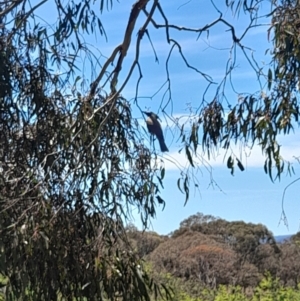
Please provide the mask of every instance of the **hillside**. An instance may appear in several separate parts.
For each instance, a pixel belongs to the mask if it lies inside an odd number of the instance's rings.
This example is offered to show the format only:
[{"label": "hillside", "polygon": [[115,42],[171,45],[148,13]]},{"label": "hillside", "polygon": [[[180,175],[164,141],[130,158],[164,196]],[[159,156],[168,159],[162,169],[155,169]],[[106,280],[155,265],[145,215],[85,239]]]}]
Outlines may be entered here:
[{"label": "hillside", "polygon": [[275,239],[277,243],[283,243],[283,242],[291,239],[292,235],[281,235],[277,236],[274,236]]}]

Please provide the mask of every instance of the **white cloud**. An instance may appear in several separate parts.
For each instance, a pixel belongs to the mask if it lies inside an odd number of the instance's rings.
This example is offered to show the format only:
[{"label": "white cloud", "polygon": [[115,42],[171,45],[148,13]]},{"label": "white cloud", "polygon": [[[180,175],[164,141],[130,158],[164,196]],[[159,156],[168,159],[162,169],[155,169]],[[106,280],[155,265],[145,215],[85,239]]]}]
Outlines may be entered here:
[{"label": "white cloud", "polygon": [[[194,164],[198,167],[225,167],[227,159],[229,155],[234,154],[243,164],[247,168],[252,168],[263,167],[266,157],[262,152],[259,145],[255,145],[252,149],[248,147],[238,146],[234,146],[231,151],[227,151],[227,154],[224,149],[220,149],[211,154],[210,160],[207,155],[200,151],[198,153],[196,158],[195,156]],[[296,162],[295,157],[300,156],[300,137],[299,132],[298,134],[292,135],[278,140],[284,140],[285,142],[281,147],[281,155],[284,160],[291,162]],[[181,153],[175,152],[171,152],[168,154],[164,154],[165,168],[168,170],[177,170],[185,168],[190,165],[184,149]],[[296,135],[297,139],[294,139]]]}]

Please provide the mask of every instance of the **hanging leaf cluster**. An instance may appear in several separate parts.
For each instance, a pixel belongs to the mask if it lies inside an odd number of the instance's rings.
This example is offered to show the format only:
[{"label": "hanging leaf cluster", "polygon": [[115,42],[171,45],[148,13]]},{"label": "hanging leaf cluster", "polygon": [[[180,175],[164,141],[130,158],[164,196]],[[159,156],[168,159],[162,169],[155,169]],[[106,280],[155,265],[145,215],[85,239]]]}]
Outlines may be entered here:
[{"label": "hanging leaf cluster", "polygon": [[[244,170],[243,163],[232,152],[233,146],[239,144],[250,149],[257,144],[265,156],[264,170],[272,180],[280,178],[283,172],[293,173],[293,165],[281,156],[281,146],[278,139],[280,135],[289,135],[299,124],[300,111],[298,93],[300,80],[299,76],[300,48],[299,40],[300,8],[298,1],[282,1],[274,4],[275,8],[271,14],[272,23],[269,29],[269,37],[273,39],[272,61],[265,77],[268,91],[263,91],[250,95],[238,95],[237,102],[224,102],[223,94],[219,94],[210,102],[203,103],[199,112],[198,117],[192,124],[190,134],[186,139],[186,133],[181,132],[183,139],[187,145],[193,146],[194,154],[197,155],[197,145],[201,145],[204,152],[210,158],[212,153],[222,148],[230,152],[226,159],[227,165],[233,175],[235,160],[240,170]],[[247,11],[246,7],[250,7],[255,1],[231,1],[226,4],[238,10],[243,6],[244,11]],[[197,140],[202,134],[202,141]]]}]

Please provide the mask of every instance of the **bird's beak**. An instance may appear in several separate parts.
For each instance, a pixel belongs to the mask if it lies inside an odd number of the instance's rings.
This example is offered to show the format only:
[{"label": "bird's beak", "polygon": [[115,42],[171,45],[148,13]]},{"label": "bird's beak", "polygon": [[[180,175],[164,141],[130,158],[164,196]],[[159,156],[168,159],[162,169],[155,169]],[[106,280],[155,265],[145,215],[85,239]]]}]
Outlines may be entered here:
[{"label": "bird's beak", "polygon": [[142,112],[143,114],[149,117],[150,116],[149,112],[143,111]]}]

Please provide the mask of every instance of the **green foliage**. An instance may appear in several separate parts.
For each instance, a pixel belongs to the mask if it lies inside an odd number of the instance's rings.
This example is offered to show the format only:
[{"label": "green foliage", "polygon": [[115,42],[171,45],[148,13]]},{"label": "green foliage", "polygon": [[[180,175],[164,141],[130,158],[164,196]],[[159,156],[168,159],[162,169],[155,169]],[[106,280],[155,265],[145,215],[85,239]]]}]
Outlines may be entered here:
[{"label": "green foliage", "polygon": [[4,301],[5,299],[5,290],[8,280],[7,278],[3,277],[4,276],[0,274],[0,301]]},{"label": "green foliage", "polygon": [[256,289],[253,297],[251,301],[294,301],[299,300],[300,296],[300,292],[298,289],[286,288],[284,287],[280,284],[278,279],[273,279],[268,275],[264,278]]},{"label": "green foliage", "polygon": [[214,301],[247,301],[248,299],[242,292],[241,288],[239,287],[231,287],[227,288],[224,286],[220,286],[218,290],[214,299]]},{"label": "green foliage", "polygon": [[201,293],[197,296],[192,297],[188,290],[184,285],[180,286],[178,281],[173,280],[177,285],[173,296],[171,300],[176,301],[182,301],[180,300],[189,301],[295,301],[299,300],[300,294],[299,288],[294,289],[290,287],[284,287],[275,279],[269,276],[265,276],[256,288],[254,288],[254,293],[246,293],[241,287],[237,286],[226,286],[220,285],[217,289],[211,290],[206,289],[202,289]]},{"label": "green foliage", "polygon": [[293,242],[299,246],[300,246],[300,232],[298,232],[292,236],[291,239]]},{"label": "green foliage", "polygon": [[[284,160],[281,154],[281,146],[278,140],[279,135],[287,135],[299,125],[300,110],[298,94],[300,78],[299,67],[300,63],[299,40],[300,7],[298,1],[272,1],[272,11],[269,15],[272,20],[272,24],[268,30],[269,36],[273,42],[273,48],[271,52],[271,61],[267,72],[262,74],[263,67],[259,67],[256,62],[250,62],[249,57],[245,52],[244,46],[239,38],[235,38],[232,47],[235,52],[240,47],[257,74],[258,81],[262,76],[266,82],[261,84],[262,88],[259,92],[241,94],[237,95],[237,101],[228,101],[223,89],[219,89],[213,99],[204,103],[198,109],[199,113],[196,120],[191,125],[192,129],[188,135],[182,130],[181,136],[187,145],[193,146],[198,143],[198,136],[202,135],[202,149],[210,157],[215,151],[221,148],[226,149],[229,153],[226,159],[227,165],[233,175],[236,164],[242,172],[245,167],[232,151],[232,146],[238,144],[252,148],[254,145],[258,145],[266,157],[263,168],[272,181],[280,178],[284,171],[292,174],[294,170],[291,162]],[[227,3],[234,13],[238,14],[241,9],[250,14],[251,18],[255,19],[259,10],[259,1],[248,1],[228,1]],[[194,157],[187,153],[190,163]],[[232,71],[234,64],[230,68],[228,72]],[[264,91],[264,87],[268,87],[268,91]],[[196,147],[194,147],[194,153],[196,157]]]}]

